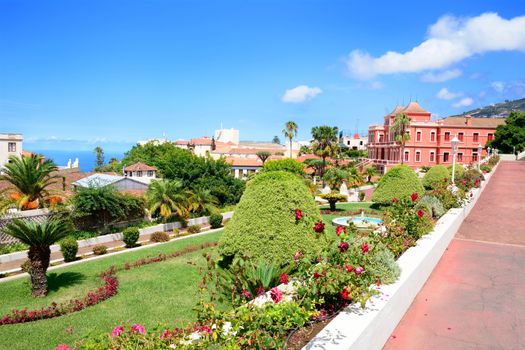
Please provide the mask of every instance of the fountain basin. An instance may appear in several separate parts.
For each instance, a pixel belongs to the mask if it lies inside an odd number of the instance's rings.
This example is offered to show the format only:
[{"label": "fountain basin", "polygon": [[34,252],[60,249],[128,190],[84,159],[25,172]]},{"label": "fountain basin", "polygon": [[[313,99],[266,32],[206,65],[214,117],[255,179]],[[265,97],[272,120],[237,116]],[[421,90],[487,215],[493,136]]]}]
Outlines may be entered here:
[{"label": "fountain basin", "polygon": [[348,227],[350,221],[359,228],[366,228],[371,227],[375,228],[384,222],[380,218],[360,216],[348,217],[339,217],[332,220],[332,224],[335,226],[343,226]]}]

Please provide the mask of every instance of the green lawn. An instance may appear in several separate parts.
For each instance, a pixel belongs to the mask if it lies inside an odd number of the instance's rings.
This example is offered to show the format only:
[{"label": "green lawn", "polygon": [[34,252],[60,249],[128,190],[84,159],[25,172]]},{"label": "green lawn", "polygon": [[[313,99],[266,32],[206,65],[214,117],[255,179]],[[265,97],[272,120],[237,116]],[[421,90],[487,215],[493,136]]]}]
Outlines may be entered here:
[{"label": "green lawn", "polygon": [[[117,272],[120,285],[117,295],[99,304],[79,312],[52,319],[21,324],[0,326],[0,349],[54,349],[57,344],[64,342],[72,344],[75,340],[83,337],[90,332],[98,333],[110,331],[114,325],[127,321],[132,322],[139,322],[150,328],[161,322],[173,326],[182,326],[193,320],[194,316],[193,308],[198,298],[198,286],[200,279],[199,268],[206,264],[201,254],[205,251],[201,250],[168,261]],[[125,261],[132,262],[141,258],[176,251],[193,244],[216,241],[222,232],[218,232],[197,237],[193,237],[145,249],[105,258],[55,270],[49,272],[49,295],[43,299],[31,298],[28,278],[0,283],[0,314],[4,315],[12,309],[25,307],[32,308],[46,306],[54,301],[58,302],[84,296],[86,292],[102,285],[102,281],[98,278],[98,274],[113,265],[122,265]]]}]

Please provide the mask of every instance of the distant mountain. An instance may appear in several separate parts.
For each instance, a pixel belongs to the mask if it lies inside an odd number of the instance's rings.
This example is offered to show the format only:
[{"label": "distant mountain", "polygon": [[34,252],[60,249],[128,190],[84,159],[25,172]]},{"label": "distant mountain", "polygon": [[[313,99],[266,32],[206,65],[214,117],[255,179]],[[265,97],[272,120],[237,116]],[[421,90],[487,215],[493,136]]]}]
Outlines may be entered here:
[{"label": "distant mountain", "polygon": [[465,114],[469,114],[475,117],[481,118],[492,117],[507,117],[511,112],[516,111],[521,112],[525,112],[525,98],[520,99],[511,101],[507,100],[505,102],[494,104],[487,106],[475,109],[464,113]]}]

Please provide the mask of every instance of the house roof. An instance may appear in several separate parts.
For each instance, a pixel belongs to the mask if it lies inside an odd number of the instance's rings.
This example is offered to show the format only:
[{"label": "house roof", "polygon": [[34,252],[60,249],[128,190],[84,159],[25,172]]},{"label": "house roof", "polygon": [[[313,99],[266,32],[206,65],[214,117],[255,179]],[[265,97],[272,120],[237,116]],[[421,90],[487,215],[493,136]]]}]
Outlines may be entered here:
[{"label": "house roof", "polygon": [[403,110],[404,113],[431,113],[427,111],[420,106],[419,103],[414,101],[415,102],[410,102]]},{"label": "house roof", "polygon": [[468,116],[457,116],[455,117],[449,117],[442,119],[439,121],[442,125],[453,126],[466,126],[468,118],[470,120],[470,127],[494,128],[505,123],[505,118],[475,118]]},{"label": "house roof", "polygon": [[157,169],[156,167],[147,165],[147,164],[140,162],[124,167],[123,171],[156,171]]},{"label": "house roof", "polygon": [[405,108],[404,106],[398,105],[397,105],[393,111],[388,114],[388,116],[395,115],[393,116],[397,115],[397,114],[402,112]]},{"label": "house roof", "polygon": [[72,183],[72,185],[83,187],[102,187],[110,185],[115,183],[125,178],[124,176],[111,175],[100,173],[96,173],[80,179]]}]

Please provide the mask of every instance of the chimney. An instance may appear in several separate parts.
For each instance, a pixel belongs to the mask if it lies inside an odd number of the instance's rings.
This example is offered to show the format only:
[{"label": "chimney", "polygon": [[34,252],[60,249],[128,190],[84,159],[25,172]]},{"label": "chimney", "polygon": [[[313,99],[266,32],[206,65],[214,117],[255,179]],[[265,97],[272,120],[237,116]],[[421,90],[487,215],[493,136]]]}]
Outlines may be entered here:
[{"label": "chimney", "polygon": [[466,115],[465,118],[465,125],[467,126],[471,126],[471,119],[472,119],[471,115]]}]

